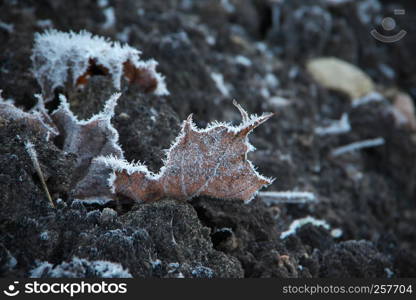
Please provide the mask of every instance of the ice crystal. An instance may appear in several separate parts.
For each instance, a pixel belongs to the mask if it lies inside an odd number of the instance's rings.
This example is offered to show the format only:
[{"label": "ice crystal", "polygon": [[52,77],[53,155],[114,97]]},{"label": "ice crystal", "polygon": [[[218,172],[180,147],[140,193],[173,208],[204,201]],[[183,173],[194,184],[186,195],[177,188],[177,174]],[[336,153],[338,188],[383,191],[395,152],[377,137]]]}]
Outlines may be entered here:
[{"label": "ice crystal", "polygon": [[144,92],[153,92],[158,95],[168,95],[163,76],[156,71],[157,62],[153,60],[144,61],[140,60],[140,51],[127,45],[122,45],[117,42],[113,42],[103,37],[93,35],[86,31],[65,33],[53,29],[35,35],[35,41],[32,56],[33,72],[45,95],[49,101],[53,95],[53,91],[58,87],[72,88],[85,85],[90,77],[98,74],[111,76],[116,89],[120,90],[123,74],[130,83],[134,83],[140,86]]}]

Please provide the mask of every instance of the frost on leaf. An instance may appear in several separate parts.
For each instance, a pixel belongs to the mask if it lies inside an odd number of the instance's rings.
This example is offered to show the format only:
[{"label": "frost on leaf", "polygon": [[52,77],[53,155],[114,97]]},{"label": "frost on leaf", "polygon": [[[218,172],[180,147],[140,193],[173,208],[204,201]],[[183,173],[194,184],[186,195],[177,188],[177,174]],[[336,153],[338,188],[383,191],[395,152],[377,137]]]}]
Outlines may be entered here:
[{"label": "frost on leaf", "polygon": [[60,99],[61,103],[57,110],[52,113],[52,118],[57,126],[61,134],[62,147],[64,151],[77,154],[78,155],[74,172],[72,176],[73,194],[79,198],[89,198],[99,196],[106,196],[111,197],[111,192],[107,184],[108,178],[112,170],[107,167],[94,161],[95,156],[110,155],[123,159],[123,152],[118,143],[118,133],[111,123],[111,119],[114,114],[114,109],[120,94],[116,93],[106,103],[103,111],[87,120],[78,120],[76,116],[69,110],[69,105],[65,96],[60,95]]},{"label": "frost on leaf", "polygon": [[225,199],[238,199],[249,202],[260,188],[271,183],[271,179],[264,177],[257,173],[251,162],[247,160],[247,153],[254,149],[248,141],[248,134],[255,128],[269,119],[273,114],[264,114],[258,117],[254,115],[250,116],[236,103],[234,103],[241,113],[244,122],[239,126],[235,126],[225,123],[210,123],[206,129],[199,129],[192,123],[192,115],[185,120],[180,133],[175,142],[167,152],[167,156],[164,165],[158,174],[151,173],[144,164],[132,164],[114,157],[102,157],[95,159],[114,169],[114,173],[109,182],[115,193],[123,195],[138,201],[154,201],[166,197],[181,199],[190,199],[195,196],[202,195]]},{"label": "frost on leaf", "polygon": [[65,87],[71,89],[76,86],[84,86],[92,75],[108,75],[112,77],[114,87],[120,91],[123,76],[132,84],[137,84],[145,92],[153,92],[158,95],[164,95],[168,94],[163,76],[156,71],[157,62],[153,60],[145,61],[140,60],[140,51],[127,45],[122,45],[117,42],[113,42],[103,37],[93,35],[86,31],[65,33],[55,30],[48,30],[41,34],[36,33],[32,56],[33,72],[48,101],[52,98],[54,90],[58,87]]},{"label": "frost on leaf", "polygon": [[26,112],[17,107],[13,104],[5,101],[1,95],[1,89],[0,91],[0,116],[1,118],[19,123],[24,124],[30,128],[38,132],[47,140],[51,137],[58,135],[57,129],[50,118],[44,106],[43,98],[39,95],[35,95],[38,101],[37,105],[32,109],[28,112]]}]

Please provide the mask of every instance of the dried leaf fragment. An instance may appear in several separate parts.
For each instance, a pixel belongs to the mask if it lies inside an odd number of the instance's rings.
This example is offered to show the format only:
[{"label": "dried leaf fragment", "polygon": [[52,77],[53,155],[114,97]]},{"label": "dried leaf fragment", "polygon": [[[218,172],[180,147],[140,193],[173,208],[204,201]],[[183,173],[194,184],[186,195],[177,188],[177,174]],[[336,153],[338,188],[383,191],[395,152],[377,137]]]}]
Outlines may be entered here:
[{"label": "dried leaf fragment", "polygon": [[96,75],[108,75],[112,77],[114,88],[121,90],[121,82],[123,75],[131,84],[136,84],[145,92],[152,92],[158,95],[169,95],[163,76],[156,71],[157,62],[153,60],[146,61],[140,60],[140,51],[132,47],[115,42],[103,37],[93,35],[88,31],[72,32],[62,32],[55,30],[48,30],[41,34],[36,34],[31,58],[33,67],[32,69],[35,77],[42,88],[42,92],[47,101],[52,100],[54,90],[58,87],[72,88],[87,84],[90,77]]},{"label": "dried leaf fragment", "polygon": [[114,157],[102,157],[95,159],[114,169],[114,173],[109,182],[115,193],[123,195],[138,201],[154,201],[166,197],[181,199],[190,199],[198,195],[202,195],[225,199],[239,199],[249,202],[260,188],[271,183],[272,179],[267,178],[257,173],[251,162],[247,160],[247,153],[255,149],[249,144],[247,136],[252,130],[269,119],[274,114],[264,114],[260,116],[249,116],[240,105],[234,103],[241,113],[243,121],[240,126],[235,126],[225,123],[210,123],[206,129],[199,129],[192,123],[192,114],[184,122],[180,133],[175,142],[167,152],[165,163],[158,174],[151,173],[145,165],[138,163],[132,164]]},{"label": "dried leaf fragment", "polygon": [[38,101],[37,105],[32,109],[28,112],[26,112],[12,104],[4,101],[1,95],[1,89],[0,91],[0,117],[7,120],[10,120],[24,124],[38,132],[48,141],[50,137],[58,135],[57,129],[48,115],[44,106],[43,98],[39,95],[35,95]]},{"label": "dried leaf fragment", "polygon": [[96,164],[93,160],[96,156],[111,155],[119,158],[123,158],[123,152],[121,148],[118,144],[118,133],[111,123],[111,119],[114,114],[114,109],[121,94],[117,93],[112,95],[105,105],[103,111],[87,120],[78,120],[71,110],[65,96],[60,95],[61,104],[51,115],[61,134],[63,145],[63,151],[78,154],[75,170],[72,176],[72,181],[74,189],[74,195],[79,198],[87,198],[99,196],[106,196],[111,197],[111,192],[106,184],[111,170],[100,164]]}]

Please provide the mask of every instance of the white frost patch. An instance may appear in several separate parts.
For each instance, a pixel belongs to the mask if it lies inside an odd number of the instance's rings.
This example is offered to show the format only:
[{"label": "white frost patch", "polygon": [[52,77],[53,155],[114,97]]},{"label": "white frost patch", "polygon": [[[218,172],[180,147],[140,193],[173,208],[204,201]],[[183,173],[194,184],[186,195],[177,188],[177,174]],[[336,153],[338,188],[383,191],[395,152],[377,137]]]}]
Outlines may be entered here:
[{"label": "white frost patch", "polygon": [[155,94],[160,95],[165,95],[169,94],[164,81],[164,77],[156,71],[157,62],[153,60],[144,61],[140,60],[140,51],[127,45],[122,45],[118,42],[113,42],[106,38],[92,35],[89,31],[80,31],[79,33],[71,32],[67,33],[52,29],[44,32],[35,34],[34,46],[31,58],[33,66],[32,70],[35,77],[42,88],[43,94],[50,95],[58,86],[64,86],[70,80],[74,86],[78,78],[85,74],[92,60],[96,64],[108,69],[113,80],[113,84],[116,89],[120,90],[121,86],[121,80],[124,73],[124,63],[129,62],[136,68],[141,69],[146,69],[158,82]]},{"label": "white frost patch", "polygon": [[193,269],[191,273],[194,277],[201,278],[213,278],[214,274],[214,271],[210,268],[202,266],[199,266],[194,269]]},{"label": "white frost patch", "polygon": [[152,107],[150,108],[150,112],[151,114],[150,119],[155,122],[159,116],[159,114],[157,110]]},{"label": "white frost patch", "polygon": [[41,28],[51,28],[53,27],[53,23],[52,20],[48,19],[39,19],[41,20],[37,20],[36,25]]},{"label": "white frost patch", "polygon": [[113,201],[113,199],[103,196],[101,197],[91,197],[83,199],[75,199],[75,201],[79,201],[83,203],[83,204],[92,205],[96,205],[103,206],[107,204],[112,201]]},{"label": "white frost patch", "polygon": [[295,234],[298,229],[307,224],[311,224],[318,227],[322,227],[328,230],[331,228],[329,224],[325,221],[316,219],[313,217],[309,216],[301,219],[294,220],[289,227],[289,230],[282,232],[280,236],[280,239],[284,239],[291,235]]},{"label": "white frost patch", "polygon": [[152,266],[153,269],[159,268],[160,267],[162,263],[161,260],[157,259],[155,260],[150,260],[150,262]]},{"label": "white frost patch", "polygon": [[315,128],[315,133],[320,136],[331,135],[336,135],[345,133],[350,131],[351,130],[351,126],[349,122],[349,118],[347,113],[344,113],[339,121],[337,121],[333,122],[330,126],[326,127],[319,127]]},{"label": "white frost patch", "polygon": [[7,260],[6,266],[11,269],[12,269],[17,265],[17,261],[15,257],[11,256],[10,255],[8,262]]},{"label": "white frost patch", "polygon": [[9,98],[5,99],[2,97],[2,92],[4,91],[0,89],[0,104],[5,104],[14,106],[15,102],[13,98]]},{"label": "white frost patch", "polygon": [[326,0],[327,3],[331,5],[337,5],[347,3],[354,1],[355,0]]},{"label": "white frost patch", "polygon": [[212,72],[211,75],[212,80],[214,81],[218,89],[224,97],[229,97],[230,93],[229,89],[226,85],[224,81],[223,75],[219,73]]},{"label": "white frost patch", "polygon": [[[34,145],[31,141],[27,140],[24,144],[25,144],[25,148],[30,157],[36,171],[40,170],[40,166],[39,163],[37,153]],[[40,172],[42,171],[38,171]]]},{"label": "white frost patch", "polygon": [[114,93],[105,103],[103,110],[97,114],[93,115],[90,119],[84,120],[79,120],[76,115],[74,115],[70,109],[68,99],[62,94],[59,95],[60,103],[59,107],[54,111],[53,110],[52,115],[57,114],[63,112],[70,118],[73,123],[80,126],[87,125],[96,121],[100,120],[104,121],[103,126],[108,128],[112,131],[113,135],[112,139],[115,144],[118,140],[118,133],[111,124],[111,120],[114,115],[115,111],[115,107],[119,98],[121,95],[121,93]]},{"label": "white frost patch", "polygon": [[130,34],[132,30],[132,28],[130,27],[125,27],[122,31],[116,34],[117,39],[125,43],[128,43]]},{"label": "white frost patch", "polygon": [[8,32],[9,33],[13,33],[14,31],[14,25],[12,24],[10,24],[3,22],[0,19],[0,29],[2,29]]},{"label": "white frost patch", "polygon": [[299,75],[300,71],[298,66],[292,66],[289,71],[288,75],[290,79],[294,79]]},{"label": "white frost patch", "polygon": [[[113,194],[117,193],[116,192],[115,184],[114,183],[116,179],[117,178],[114,170],[112,171],[114,172],[111,172],[107,180],[107,185],[110,189],[110,190],[112,193]],[[99,161],[101,160],[96,160]]]},{"label": "white frost patch", "polygon": [[167,273],[171,273],[176,271],[180,266],[180,264],[176,262],[174,263],[170,263],[168,264],[168,268],[172,270],[167,271],[169,272]]},{"label": "white frost patch", "polygon": [[180,264],[178,263],[169,263],[168,266],[168,272],[169,274],[173,274],[174,278],[185,278],[182,272],[179,271]]},{"label": "white frost patch", "polygon": [[98,0],[98,6],[102,8],[103,8],[107,6],[108,6],[109,2],[108,4],[108,0]]},{"label": "white frost patch", "polygon": [[377,102],[381,102],[385,101],[385,99],[380,93],[376,92],[372,92],[367,95],[363,97],[353,100],[352,105],[354,108],[359,106],[368,104],[369,103]]},{"label": "white frost patch", "polygon": [[43,231],[45,232],[42,232],[39,236],[42,241],[46,241],[49,240],[49,235],[48,231]]},{"label": "white frost patch", "polygon": [[384,270],[387,276],[387,278],[391,278],[393,277],[395,273],[389,268],[385,268]]},{"label": "white frost patch", "polygon": [[275,88],[279,86],[280,84],[280,82],[278,78],[272,73],[268,73],[265,77],[265,80],[269,88]]},{"label": "white frost patch", "polygon": [[372,23],[373,17],[374,16],[381,11],[381,5],[379,1],[361,1],[357,3],[357,8],[356,6],[357,11],[360,21],[364,24],[368,24]]},{"label": "white frost patch", "polygon": [[266,99],[268,99],[270,96],[270,91],[267,89],[269,88],[263,87],[259,90],[261,91],[259,92],[262,97]]},{"label": "white frost patch", "polygon": [[316,196],[313,193],[309,192],[286,191],[281,192],[269,191],[265,191],[263,192],[259,192],[258,195],[266,204],[270,205],[274,204],[289,203],[300,203],[300,204],[312,202],[317,202]]},{"label": "white frost patch", "polygon": [[61,264],[54,266],[50,263],[45,261],[43,262],[37,262],[37,266],[29,272],[29,278],[36,278],[47,277],[52,278],[82,278],[88,276],[103,278],[132,278],[132,275],[119,264],[111,262],[98,260],[96,261],[89,261],[85,259],[81,259],[74,256],[70,262],[62,262]]},{"label": "white frost patch", "polygon": [[139,162],[128,162],[127,160],[118,158],[118,157],[111,155],[109,156],[101,156],[94,159],[98,162],[102,163],[106,166],[111,168],[115,171],[116,171],[120,172],[125,171],[130,175],[136,172],[143,173],[154,176],[154,174],[149,171],[145,165]]},{"label": "white frost patch", "polygon": [[12,269],[16,267],[17,263],[17,262],[16,258],[12,255],[11,254],[6,248],[5,250],[5,256],[1,257],[3,258],[2,263],[2,269]]},{"label": "white frost patch", "polygon": [[234,13],[235,11],[235,7],[232,3],[231,4],[229,0],[221,0],[221,4],[227,13]]},{"label": "white frost patch", "polygon": [[352,143],[335,149],[330,154],[334,157],[342,155],[349,152],[356,151],[361,149],[374,147],[381,146],[385,144],[385,142],[384,138],[380,137],[378,138],[365,140],[357,142]]},{"label": "white frost patch", "polygon": [[103,13],[106,19],[105,23],[102,24],[102,28],[104,29],[108,29],[114,27],[116,20],[114,9],[113,7],[108,7],[103,10]]},{"label": "white frost patch", "polygon": [[205,38],[206,43],[211,46],[215,45],[216,43],[216,38],[212,35],[207,35]]},{"label": "white frost patch", "polygon": [[267,52],[268,47],[266,43],[262,42],[256,42],[255,45],[256,49],[261,52],[263,53]]},{"label": "white frost patch", "polygon": [[42,274],[43,274],[49,270],[52,269],[53,265],[51,263],[47,262],[38,262],[36,267],[30,271],[29,272],[29,278],[41,278]]},{"label": "white frost patch", "polygon": [[396,73],[394,69],[389,66],[385,64],[382,63],[378,65],[378,66],[380,70],[386,77],[390,79],[394,79],[396,77]]},{"label": "white frost patch", "polygon": [[235,62],[238,64],[242,65],[246,67],[250,67],[252,64],[251,60],[248,58],[242,55],[237,55],[235,58]]},{"label": "white frost patch", "polygon": [[231,234],[233,233],[232,229],[227,227],[222,227],[224,228],[216,229],[215,233],[216,232],[222,232]]},{"label": "white frost patch", "polygon": [[102,278],[132,278],[132,275],[119,264],[106,261],[93,261],[92,264],[95,270],[100,276]]},{"label": "white frost patch", "polygon": [[288,99],[276,96],[268,98],[268,101],[270,105],[276,108],[280,108],[285,107],[291,104],[292,102],[289,100]]},{"label": "white frost patch", "polygon": [[[101,214],[101,216],[100,218],[102,223],[109,223],[113,221],[117,218],[118,215],[116,211],[110,208],[106,207],[107,208],[104,208]],[[117,230],[109,230],[108,233],[111,234],[120,234],[120,229],[115,229]],[[128,239],[131,239],[131,237],[128,237]]]},{"label": "white frost patch", "polygon": [[343,235],[343,231],[341,229],[337,228],[330,231],[332,232],[330,233],[333,238],[339,238]]}]

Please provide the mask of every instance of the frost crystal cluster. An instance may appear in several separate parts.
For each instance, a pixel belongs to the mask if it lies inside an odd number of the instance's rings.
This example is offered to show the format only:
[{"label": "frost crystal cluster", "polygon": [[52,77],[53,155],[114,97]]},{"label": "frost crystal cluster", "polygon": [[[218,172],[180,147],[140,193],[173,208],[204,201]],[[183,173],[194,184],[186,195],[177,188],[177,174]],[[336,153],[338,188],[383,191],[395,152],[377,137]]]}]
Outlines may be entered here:
[{"label": "frost crystal cluster", "polygon": [[38,101],[37,105],[29,112],[25,112],[17,107],[13,104],[5,101],[1,95],[1,89],[0,91],[0,117],[4,118],[4,119],[13,121],[17,123],[24,124],[30,128],[34,129],[40,133],[47,141],[51,137],[58,135],[58,131],[46,111],[44,104],[43,98],[39,95],[35,95]]},{"label": "frost crystal cluster", "polygon": [[86,31],[65,33],[55,30],[48,30],[41,34],[36,33],[32,56],[33,72],[47,100],[51,99],[54,90],[58,87],[72,87],[85,85],[90,77],[94,75],[110,75],[115,88],[120,91],[123,75],[131,83],[139,85],[144,92],[153,92],[158,95],[164,95],[168,94],[163,76],[156,71],[157,62],[153,60],[144,61],[140,60],[140,51],[127,45],[122,45],[117,42],[113,42],[103,37],[93,35]]}]

